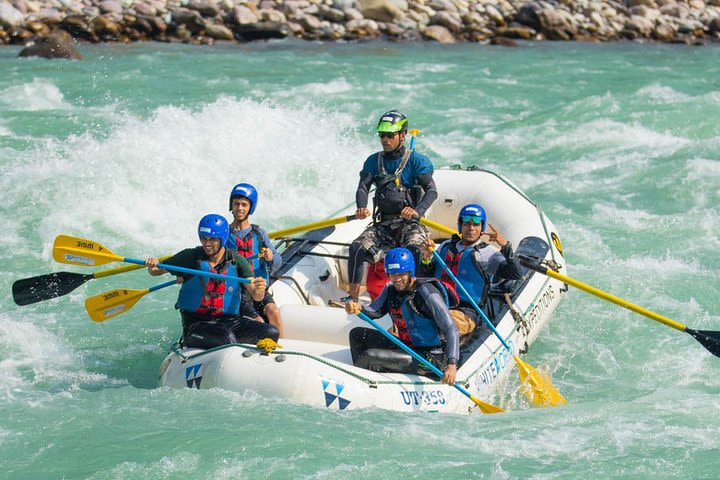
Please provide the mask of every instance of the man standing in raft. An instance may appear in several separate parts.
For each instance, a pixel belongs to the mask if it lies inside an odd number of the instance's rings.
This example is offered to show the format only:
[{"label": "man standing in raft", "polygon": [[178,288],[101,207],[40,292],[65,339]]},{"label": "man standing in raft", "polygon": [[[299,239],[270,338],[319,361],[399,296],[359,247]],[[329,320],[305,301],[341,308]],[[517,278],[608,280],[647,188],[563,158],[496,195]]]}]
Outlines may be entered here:
[{"label": "man standing in raft", "polygon": [[[394,248],[388,252],[385,258],[385,268],[391,282],[385,286],[380,295],[367,307],[351,301],[345,304],[346,313],[353,314],[361,311],[371,318],[379,318],[389,313],[393,322],[392,333],[404,343],[431,362],[439,369],[444,371],[443,382],[451,385],[455,384],[459,354],[459,330],[449,314],[448,306],[457,304],[457,298],[435,278],[415,278],[415,260],[407,248]],[[375,371],[386,371],[404,373],[427,374],[427,370],[411,357],[400,350],[396,345],[375,329],[356,327],[349,332],[349,342],[354,365]]]},{"label": "man standing in raft", "polygon": [[408,119],[396,109],[382,115],[376,129],[380,138],[382,150],[369,156],[365,161],[360,174],[360,179],[356,193],[356,218],[363,219],[369,217],[368,201],[370,185],[375,185],[373,223],[350,245],[348,262],[349,276],[349,296],[342,300],[358,300],[365,261],[375,263],[381,260],[384,253],[395,247],[406,247],[418,254],[418,247],[429,237],[429,232],[418,221],[437,198],[437,192],[433,177],[433,165],[427,157],[404,146],[408,130]]},{"label": "man standing in raft", "polygon": [[[210,348],[230,343],[255,343],[268,337],[277,342],[279,335],[276,327],[241,314],[242,286],[237,280],[233,281],[230,277],[240,277],[251,278],[252,282],[245,286],[254,300],[261,300],[265,297],[266,281],[261,277],[252,278],[252,269],[245,259],[225,247],[229,234],[228,222],[220,215],[210,214],[202,218],[198,226],[198,230],[201,246],[183,250],[166,260],[164,264],[216,273],[228,276],[228,280],[222,280],[181,273],[182,284],[175,307],[180,310],[183,326],[182,344],[187,347]],[[150,257],[146,262],[150,275],[157,276],[169,272],[157,266],[160,260]]]},{"label": "man standing in raft", "polygon": [[[245,258],[255,257],[250,264],[254,275],[264,277],[269,284],[271,272],[278,270],[282,264],[282,259],[272,246],[269,236],[263,228],[250,223],[249,217],[255,212],[258,201],[258,193],[253,185],[246,183],[239,183],[230,191],[229,208],[233,215],[234,220],[230,225],[228,248],[232,249]],[[260,301],[253,300],[247,291],[243,296],[243,301],[252,303],[253,307],[261,318],[277,328],[282,338],[283,332],[280,312],[271,294],[267,290],[264,296]]]}]

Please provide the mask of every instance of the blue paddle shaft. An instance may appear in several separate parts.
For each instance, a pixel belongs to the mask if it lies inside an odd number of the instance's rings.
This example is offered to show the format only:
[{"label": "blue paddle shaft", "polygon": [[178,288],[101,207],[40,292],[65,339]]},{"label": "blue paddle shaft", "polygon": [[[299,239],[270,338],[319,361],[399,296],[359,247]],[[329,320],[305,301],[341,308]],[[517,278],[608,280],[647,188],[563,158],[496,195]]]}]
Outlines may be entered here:
[{"label": "blue paddle shaft", "polygon": [[[375,321],[362,312],[358,312],[357,316],[374,327],[379,332],[419,362],[428,368],[439,377],[443,379],[444,373],[431,363],[422,357],[396,337],[387,331]],[[453,386],[466,396],[472,399],[472,396],[466,389],[456,382]]]},{"label": "blue paddle shaft", "polygon": [[[159,263],[156,265],[172,273],[184,273],[223,280],[239,281],[241,283],[250,284],[251,280],[241,277],[235,277],[193,269]],[[145,265],[145,261],[128,257],[124,257],[123,262],[141,265]]]},{"label": "blue paddle shaft", "polygon": [[177,284],[177,280],[173,280],[148,288],[148,293]]},{"label": "blue paddle shaft", "polygon": [[459,281],[439,255],[435,249],[432,253],[436,261],[441,265],[443,269],[453,281],[455,284],[463,293],[467,297],[474,308],[481,316],[486,324],[497,337],[508,351],[512,351],[510,347],[500,334],[492,323],[470,295],[465,288]]}]

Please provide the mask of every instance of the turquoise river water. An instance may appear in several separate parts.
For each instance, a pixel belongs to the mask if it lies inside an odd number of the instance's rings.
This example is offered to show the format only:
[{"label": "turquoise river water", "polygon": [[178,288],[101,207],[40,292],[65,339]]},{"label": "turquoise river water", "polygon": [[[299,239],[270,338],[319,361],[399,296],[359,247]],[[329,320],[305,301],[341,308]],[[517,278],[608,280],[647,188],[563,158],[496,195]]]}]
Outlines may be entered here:
[{"label": "turquoise river water", "polygon": [[512,49],[472,45],[279,43],[206,47],[154,44],[83,46],[81,63],[16,58],[19,47],[0,48],[0,292],[0,477],[16,479],[221,479],[576,478],[685,479],[717,478],[720,453],[720,360],[687,335],[572,288],[525,359],[549,372],[570,404],[556,409],[529,408],[514,391],[496,400],[512,412],[495,416],[407,414],[375,410],[337,412],[250,393],[156,389],[157,369],[180,331],[172,288],[147,296],[129,312],[99,325],[88,320],[83,299],[114,287],[145,288],[154,283],[142,272],[95,280],[58,299],[23,307],[14,305],[10,292],[14,280],[55,271],[86,271],[51,261],[52,240],[61,233],[95,239],[123,255],[142,258],[196,244],[196,219],[210,211],[223,211],[231,185],[248,179],[263,192],[255,220],[270,230],[321,219],[353,200],[360,162],[379,146],[373,128],[380,112],[399,107],[423,133],[416,143],[438,166],[460,164],[491,169],[511,179],[545,210],[561,233],[571,276],[698,329],[720,330],[720,192],[720,49],[665,45],[536,43]]}]

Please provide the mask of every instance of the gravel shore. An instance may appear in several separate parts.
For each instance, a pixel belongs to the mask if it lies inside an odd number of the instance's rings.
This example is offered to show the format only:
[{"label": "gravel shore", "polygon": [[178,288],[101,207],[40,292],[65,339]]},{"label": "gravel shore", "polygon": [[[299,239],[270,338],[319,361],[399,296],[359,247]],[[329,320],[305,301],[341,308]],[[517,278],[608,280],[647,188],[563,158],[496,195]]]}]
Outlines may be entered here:
[{"label": "gravel shore", "polygon": [[243,42],[292,36],[309,40],[355,40],[371,38],[383,38],[391,40],[428,40],[442,43],[471,42],[493,43],[512,46],[515,39],[540,40],[613,41],[626,39],[695,44],[703,44],[720,40],[720,0],[590,0],[568,1],[486,0],[262,0],[255,1],[209,0],[0,0],[0,44],[34,44],[58,29],[66,32],[79,42],[114,42],[153,41],[210,44],[220,41]]}]

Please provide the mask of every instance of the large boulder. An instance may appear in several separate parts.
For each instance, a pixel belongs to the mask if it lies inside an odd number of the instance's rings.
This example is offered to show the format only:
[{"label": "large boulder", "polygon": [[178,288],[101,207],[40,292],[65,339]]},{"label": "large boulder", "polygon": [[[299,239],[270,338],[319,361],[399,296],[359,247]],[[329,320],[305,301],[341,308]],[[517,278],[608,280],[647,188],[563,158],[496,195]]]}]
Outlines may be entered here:
[{"label": "large boulder", "polygon": [[233,29],[236,36],[241,40],[248,41],[274,39],[280,39],[288,36],[288,25],[284,23],[266,21],[252,24],[237,25]]},{"label": "large boulder", "polygon": [[24,21],[24,16],[22,12],[17,9],[11,4],[4,1],[0,1],[0,27],[3,27],[7,29],[12,29],[17,27],[21,25]]},{"label": "large boulder", "polygon": [[232,23],[236,25],[240,25],[253,24],[258,22],[258,18],[254,11],[247,7],[243,5],[236,5],[229,14],[230,19]]},{"label": "large boulder", "polygon": [[38,39],[34,44],[27,47],[20,51],[18,57],[27,57],[36,56],[51,59],[74,59],[81,60],[82,57],[73,44],[73,40],[68,32],[61,30],[57,30],[50,33],[47,37]]},{"label": "large boulder", "polygon": [[230,29],[223,25],[217,24],[210,24],[210,23],[206,25],[205,32],[207,36],[216,40],[233,40],[234,38],[233,32]]},{"label": "large boulder", "polygon": [[634,15],[626,20],[625,27],[627,31],[636,33],[643,37],[649,37],[654,29],[654,22],[646,18]]},{"label": "large boulder", "polygon": [[541,7],[536,3],[529,3],[522,6],[515,15],[514,20],[519,24],[527,26],[536,31],[541,30],[541,22],[539,16],[539,12],[541,11]]},{"label": "large boulder", "polygon": [[555,9],[544,9],[538,14],[542,32],[549,40],[571,40],[577,31],[571,14],[563,10]]},{"label": "large boulder", "polygon": [[360,11],[365,18],[387,23],[394,22],[401,19],[405,16],[404,12],[392,2],[389,0],[359,0]]},{"label": "large boulder", "polygon": [[217,16],[220,12],[220,8],[215,1],[207,0],[191,0],[187,3],[186,8],[199,12],[202,16],[209,17],[213,17]]},{"label": "large boulder", "polygon": [[447,28],[440,25],[431,25],[426,28],[423,32],[424,37],[431,40],[434,40],[440,43],[447,44],[455,43],[455,38],[451,32]]}]

